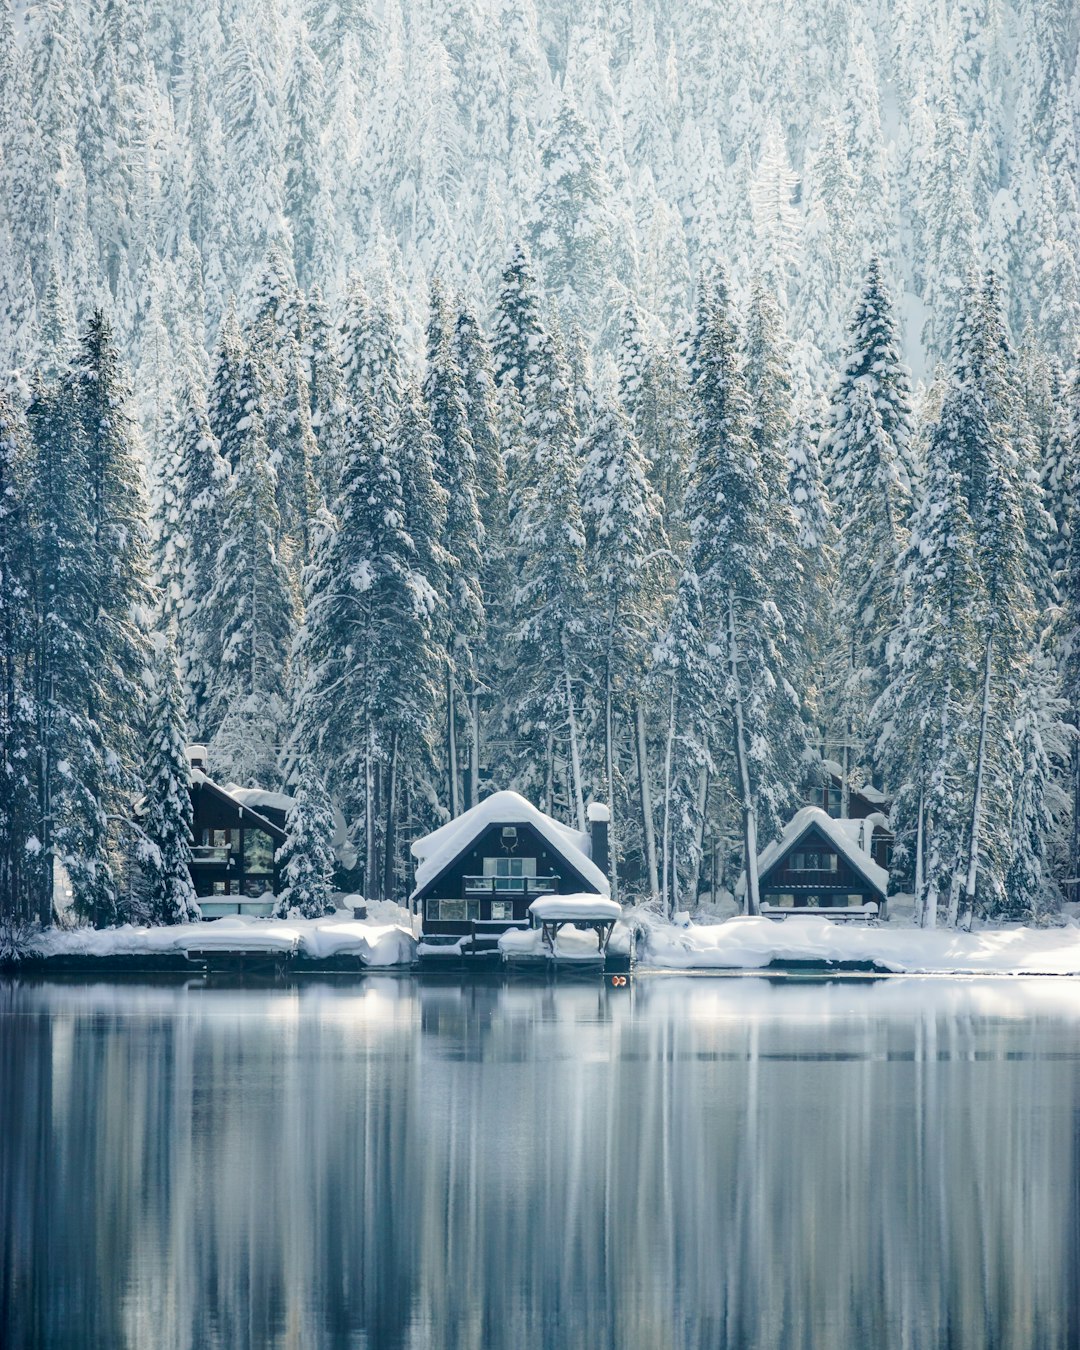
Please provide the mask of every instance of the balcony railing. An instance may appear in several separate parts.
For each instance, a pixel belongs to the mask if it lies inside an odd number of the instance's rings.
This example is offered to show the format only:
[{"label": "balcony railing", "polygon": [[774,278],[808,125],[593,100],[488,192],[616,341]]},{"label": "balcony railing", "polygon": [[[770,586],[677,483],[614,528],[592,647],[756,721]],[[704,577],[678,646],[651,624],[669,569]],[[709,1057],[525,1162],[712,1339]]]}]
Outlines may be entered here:
[{"label": "balcony railing", "polygon": [[555,876],[510,877],[505,876],[464,876],[465,895],[510,895],[547,894],[557,892],[559,878]]}]

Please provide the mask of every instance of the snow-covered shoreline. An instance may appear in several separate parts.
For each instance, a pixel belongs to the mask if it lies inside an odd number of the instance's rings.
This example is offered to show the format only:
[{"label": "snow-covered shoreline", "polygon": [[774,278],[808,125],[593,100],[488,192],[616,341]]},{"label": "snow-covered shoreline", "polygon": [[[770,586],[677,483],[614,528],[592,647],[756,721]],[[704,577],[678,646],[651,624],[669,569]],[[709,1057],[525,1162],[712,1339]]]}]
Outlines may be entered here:
[{"label": "snow-covered shoreline", "polygon": [[26,953],[28,960],[44,962],[122,958],[126,961],[140,957],[185,957],[188,951],[227,950],[294,951],[302,960],[323,961],[345,956],[357,957],[365,967],[411,966],[417,944],[407,922],[407,913],[395,905],[372,906],[375,911],[367,920],[354,920],[344,912],[319,919],[294,919],[276,920],[237,916],[206,922],[148,927],[127,925],[101,930],[85,927],[70,929],[50,928],[32,936]]},{"label": "snow-covered shoreline", "polygon": [[779,921],[741,916],[714,923],[679,926],[656,922],[645,923],[636,954],[639,968],[729,972],[789,964],[816,963],[840,968],[875,968],[883,973],[961,975],[1080,975],[1080,924],[1071,919],[1058,928],[982,927],[968,933],[947,929],[924,930],[910,925],[855,926],[835,924],[822,917],[794,917]]},{"label": "snow-covered shoreline", "polygon": [[[980,927],[969,933],[946,929],[924,930],[908,924],[865,926],[835,924],[821,917],[792,917],[783,921],[739,916],[720,921],[672,924],[633,910],[628,917],[637,932],[636,967],[638,971],[684,971],[718,975],[789,968],[921,975],[1080,976],[1080,923],[1071,918],[1058,928]],[[44,967],[116,961],[126,966],[141,957],[156,961],[206,949],[292,951],[303,965],[354,957],[361,967],[409,969],[415,965],[417,941],[408,924],[407,911],[386,903],[362,921],[340,913],[321,919],[274,920],[237,917],[202,923],[155,927],[49,929],[32,936],[25,956],[30,963]],[[621,921],[613,934],[613,948],[628,948],[630,927]],[[563,935],[573,947],[574,931],[565,929]],[[595,951],[595,938],[590,933],[588,948]]]}]

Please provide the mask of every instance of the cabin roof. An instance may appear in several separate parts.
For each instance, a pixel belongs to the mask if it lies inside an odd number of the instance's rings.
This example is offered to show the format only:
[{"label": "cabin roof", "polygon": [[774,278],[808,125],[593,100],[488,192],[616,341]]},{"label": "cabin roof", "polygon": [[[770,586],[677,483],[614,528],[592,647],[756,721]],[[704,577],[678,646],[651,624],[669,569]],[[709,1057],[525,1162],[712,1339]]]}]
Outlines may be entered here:
[{"label": "cabin roof", "polygon": [[[842,820],[831,817],[819,807],[807,806],[798,811],[785,828],[779,839],[772,842],[758,856],[758,873],[761,878],[775,866],[812,830],[816,829],[884,900],[887,893],[889,873],[872,859],[869,850],[873,834],[873,822],[869,819],[854,819]],[[739,882],[740,894],[745,890],[745,876]],[[864,847],[859,844],[860,836],[864,841]]]},{"label": "cabin roof", "polygon": [[532,827],[545,843],[602,896],[607,896],[610,890],[608,880],[591,859],[591,842],[587,833],[574,830],[542,812],[519,794],[511,791],[498,791],[440,828],[413,842],[411,852],[418,861],[413,898],[433,882],[491,825],[526,825]]},{"label": "cabin roof", "polygon": [[[233,784],[223,787],[212,780],[201,769],[191,767],[191,784],[206,790],[238,811],[242,819],[269,833],[279,843],[285,840],[287,831],[252,808],[254,804],[249,801],[250,797],[262,798],[271,797],[279,798],[281,794],[264,793],[257,789],[248,790],[242,789]],[[286,809],[265,801],[259,803],[272,809]],[[291,804],[291,799],[280,798]]]}]

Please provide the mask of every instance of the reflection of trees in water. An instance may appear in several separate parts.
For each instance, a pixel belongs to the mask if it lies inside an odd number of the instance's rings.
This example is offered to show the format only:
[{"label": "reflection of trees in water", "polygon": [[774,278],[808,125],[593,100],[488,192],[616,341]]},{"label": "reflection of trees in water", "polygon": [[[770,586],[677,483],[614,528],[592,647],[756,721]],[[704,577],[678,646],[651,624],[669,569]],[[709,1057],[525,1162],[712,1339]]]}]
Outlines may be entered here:
[{"label": "reflection of trees in water", "polygon": [[989,985],[899,982],[879,987],[766,986],[762,981],[643,980],[618,995],[598,984],[426,986],[391,979],[272,992],[97,986],[24,986],[0,1007],[0,1186],[0,1307],[13,1323],[12,1345],[189,1346],[740,1346],[1066,1347],[1077,1274],[1076,1015]]}]

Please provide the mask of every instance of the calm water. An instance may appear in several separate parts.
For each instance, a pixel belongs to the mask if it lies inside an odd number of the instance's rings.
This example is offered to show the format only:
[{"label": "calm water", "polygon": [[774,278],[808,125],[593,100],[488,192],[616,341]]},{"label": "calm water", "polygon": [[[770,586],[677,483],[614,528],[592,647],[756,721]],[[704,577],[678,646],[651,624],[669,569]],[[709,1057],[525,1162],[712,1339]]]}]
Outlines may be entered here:
[{"label": "calm water", "polygon": [[90,983],[0,984],[0,1345],[49,1348],[440,1347],[730,1347],[736,1350],[875,1350],[895,1347],[1048,1350],[1080,1346],[1080,984],[1070,982],[901,980],[831,984],[645,977],[624,991],[597,984],[432,986],[390,978],[269,990]]}]

